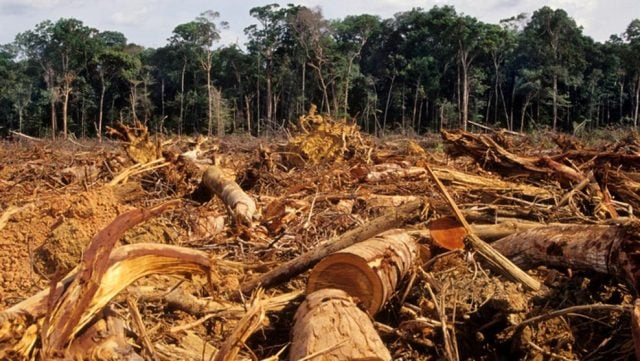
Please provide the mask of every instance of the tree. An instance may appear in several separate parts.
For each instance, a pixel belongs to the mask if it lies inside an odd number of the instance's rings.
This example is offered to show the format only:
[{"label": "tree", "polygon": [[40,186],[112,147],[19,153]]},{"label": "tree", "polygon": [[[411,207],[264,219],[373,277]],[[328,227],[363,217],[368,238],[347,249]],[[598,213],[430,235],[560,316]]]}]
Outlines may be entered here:
[{"label": "tree", "polygon": [[461,71],[462,88],[461,101],[461,123],[462,127],[466,132],[469,113],[469,101],[470,93],[471,69],[473,63],[475,59],[483,50],[484,41],[488,30],[486,26],[475,18],[468,16],[460,16],[460,17],[452,19],[453,23],[451,26],[453,40],[457,45],[457,54]]},{"label": "tree", "polygon": [[[251,25],[244,30],[249,39],[248,46],[249,51],[255,54],[255,58],[261,69],[264,73],[266,92],[265,96],[266,112],[266,122],[272,125],[274,112],[274,85],[275,61],[278,55],[285,56],[284,54],[277,54],[282,51],[282,46],[289,41],[290,33],[290,26],[289,19],[297,14],[301,7],[292,5],[282,9],[278,4],[270,4],[260,7],[255,7],[250,10],[250,15],[258,20],[259,26],[256,24]],[[256,100],[259,104],[260,99],[259,92],[259,78],[257,78],[256,95]],[[260,106],[257,106],[257,113],[260,114]],[[258,122],[261,120],[257,117]]]},{"label": "tree", "polygon": [[489,53],[493,66],[494,74],[494,86],[493,90],[494,98],[494,121],[498,122],[499,100],[501,100],[504,112],[505,120],[508,129],[512,130],[514,126],[513,119],[509,117],[507,106],[502,86],[504,80],[503,69],[506,62],[513,52],[517,43],[516,32],[505,26],[491,25],[487,25],[487,30],[483,45],[484,49]]},{"label": "tree", "polygon": [[[173,44],[185,48],[185,53],[191,53],[195,55],[206,76],[206,86],[208,98],[207,105],[207,132],[209,136],[213,133],[214,103],[214,96],[220,92],[213,88],[211,77],[212,68],[213,44],[220,39],[220,32],[219,28],[223,28],[227,26],[226,22],[215,23],[215,20],[219,17],[219,13],[209,10],[202,13],[193,21],[179,25],[174,30],[171,40]],[[216,134],[221,136],[224,130],[223,123],[219,115],[216,119]],[[184,81],[184,72],[186,69],[186,57],[185,60],[183,74],[183,83]],[[216,113],[220,114],[219,106]]]},{"label": "tree", "polygon": [[528,60],[528,67],[542,70],[542,74],[551,74],[551,88],[550,95],[552,103],[552,128],[556,130],[559,117],[559,109],[563,102],[566,107],[570,105],[565,91],[561,94],[561,86],[567,87],[572,81],[576,81],[582,69],[584,58],[581,53],[582,35],[581,30],[563,9],[554,10],[545,6],[535,12],[524,30],[521,44],[527,52]]},{"label": "tree", "polygon": [[102,45],[99,50],[94,55],[93,61],[95,68],[95,73],[97,74],[99,83],[99,94],[98,117],[96,128],[96,133],[100,141],[102,135],[104,112],[104,104],[107,91],[117,77],[122,77],[124,71],[132,66],[131,59],[128,54],[123,51],[127,42],[123,34],[115,32],[101,32],[98,37]]},{"label": "tree", "polygon": [[633,125],[637,128],[639,116],[640,104],[640,28],[640,19],[634,19],[627,28],[624,34],[625,38],[628,43],[628,50],[626,54],[626,60],[629,67],[630,73],[634,74],[633,77],[634,81],[633,82],[635,90],[634,95]]},{"label": "tree", "polygon": [[378,28],[380,24],[379,16],[366,15],[348,16],[340,21],[333,22],[332,26],[335,32],[335,36],[337,43],[337,50],[346,56],[341,59],[347,58],[347,67],[346,74],[343,81],[343,113],[348,116],[349,110],[349,91],[354,63],[360,56],[364,47],[371,36]]}]

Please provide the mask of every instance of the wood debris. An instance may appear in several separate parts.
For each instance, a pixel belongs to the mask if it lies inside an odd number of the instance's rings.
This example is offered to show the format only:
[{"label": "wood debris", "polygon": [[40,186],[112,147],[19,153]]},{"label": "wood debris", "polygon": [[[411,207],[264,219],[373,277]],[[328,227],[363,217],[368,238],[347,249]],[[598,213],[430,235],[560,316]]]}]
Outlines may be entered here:
[{"label": "wood debris", "polygon": [[311,108],[284,144],[248,137],[203,138],[162,138],[151,135],[143,124],[116,125],[110,131],[119,143],[52,142],[48,140],[8,143],[0,151],[3,161],[0,171],[0,258],[4,271],[0,276],[0,359],[254,360],[355,359],[385,360],[478,359],[630,359],[640,350],[637,210],[640,205],[640,142],[635,134],[597,145],[565,136],[549,137],[558,144],[543,149],[527,135],[495,131],[485,134],[443,130],[441,146],[433,134],[427,137],[374,139],[363,134],[351,122],[324,117]]}]

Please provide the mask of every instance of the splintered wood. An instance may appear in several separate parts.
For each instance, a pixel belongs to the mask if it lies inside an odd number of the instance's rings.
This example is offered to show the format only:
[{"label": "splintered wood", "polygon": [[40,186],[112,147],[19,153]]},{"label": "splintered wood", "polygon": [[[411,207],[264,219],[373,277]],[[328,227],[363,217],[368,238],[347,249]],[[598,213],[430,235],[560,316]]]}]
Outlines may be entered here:
[{"label": "splintered wood", "polygon": [[325,117],[312,108],[282,142],[245,136],[216,138],[162,138],[153,136],[143,124],[117,124],[108,132],[122,144],[58,143],[33,139],[0,147],[0,261],[0,360],[122,359],[131,360],[371,360],[496,359],[632,359],[640,350],[640,227],[635,215],[640,204],[640,141],[634,132],[594,146],[567,135],[540,134],[524,135],[500,131],[483,134],[444,130],[440,136],[375,139],[361,133],[353,122]]}]

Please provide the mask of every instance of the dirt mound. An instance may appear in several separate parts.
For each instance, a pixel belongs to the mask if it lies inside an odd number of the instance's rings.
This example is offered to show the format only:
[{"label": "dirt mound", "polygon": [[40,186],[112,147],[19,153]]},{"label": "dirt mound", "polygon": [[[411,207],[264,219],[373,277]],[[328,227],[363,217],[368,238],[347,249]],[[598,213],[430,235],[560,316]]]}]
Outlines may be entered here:
[{"label": "dirt mound", "polygon": [[[51,277],[55,274],[63,274],[75,266],[79,260],[83,249],[94,235],[112,221],[115,216],[131,208],[119,201],[118,192],[110,187],[101,187],[96,189],[75,194],[52,194],[44,195],[27,207],[11,216],[2,232],[3,236],[0,240],[0,265],[3,271],[0,282],[0,295],[14,294],[27,296],[35,288],[44,286],[35,272]],[[4,298],[0,302],[5,305],[13,302]]]}]

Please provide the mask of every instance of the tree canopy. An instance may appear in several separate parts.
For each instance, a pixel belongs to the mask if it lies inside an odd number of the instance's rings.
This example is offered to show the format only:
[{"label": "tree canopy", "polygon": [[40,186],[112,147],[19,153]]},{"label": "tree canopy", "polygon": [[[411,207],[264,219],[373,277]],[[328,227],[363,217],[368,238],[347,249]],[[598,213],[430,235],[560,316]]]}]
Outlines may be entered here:
[{"label": "tree canopy", "polygon": [[587,36],[566,11],[545,6],[530,15],[520,14],[496,24],[485,23],[450,6],[436,6],[428,10],[415,8],[386,19],[367,14],[351,15],[341,19],[326,19],[320,9],[296,5],[281,6],[275,3],[253,8],[249,12],[256,22],[246,28],[247,42],[244,46],[219,44],[221,32],[228,26],[213,9],[200,13],[191,21],[176,25],[165,46],[153,49],[129,43],[124,33],[97,30],[76,19],[47,20],[16,36],[14,42],[0,46],[0,135],[13,130],[41,136],[101,136],[107,124],[140,120],[157,132],[222,134],[232,132],[248,132],[255,135],[278,130],[295,121],[312,104],[331,116],[352,119],[367,131],[378,134],[391,131],[434,131],[444,127],[467,127],[469,121],[524,131],[542,126],[571,132],[579,123],[591,128],[606,126],[638,126],[640,107],[640,19],[633,20],[622,34],[613,34],[607,42],[597,42]]}]

